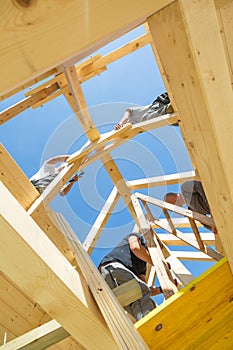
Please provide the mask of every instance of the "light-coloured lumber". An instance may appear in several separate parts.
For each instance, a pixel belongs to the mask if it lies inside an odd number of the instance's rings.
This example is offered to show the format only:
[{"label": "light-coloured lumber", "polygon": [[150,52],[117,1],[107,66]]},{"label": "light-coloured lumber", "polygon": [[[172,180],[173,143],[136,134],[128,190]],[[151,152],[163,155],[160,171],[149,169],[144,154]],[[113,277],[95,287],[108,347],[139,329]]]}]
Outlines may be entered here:
[{"label": "light-coloured lumber", "polygon": [[[143,337],[151,350],[159,349],[162,350],[168,350],[185,349],[189,348],[201,350],[210,349],[217,344],[221,344],[221,340],[231,332],[233,327],[232,308],[231,302],[233,290],[232,275],[228,264],[225,258],[196,279],[189,285],[182,289],[172,297],[161,305],[142,320],[138,321],[135,325],[139,332]],[[223,346],[222,350],[231,349]],[[216,350],[220,347],[215,347]]]},{"label": "light-coloured lumber", "polygon": [[232,0],[214,0],[216,8],[218,9],[219,8],[224,7],[230,4],[232,4]]},{"label": "light-coloured lumber", "polygon": [[177,291],[177,287],[175,285],[169,270],[166,263],[164,256],[160,247],[158,241],[154,235],[148,221],[147,221],[139,202],[136,196],[132,195],[132,201],[138,220],[141,233],[143,234],[146,240],[149,252],[159,280],[161,286],[163,290],[164,297],[166,299],[173,295]]},{"label": "light-coloured lumber", "polygon": [[39,193],[31,183],[23,172],[18,166],[2,144],[0,144],[0,164],[1,170],[0,175],[0,179],[8,189],[15,197],[18,201],[23,207],[24,209],[28,209],[34,200],[39,197]]},{"label": "light-coloured lumber", "polygon": [[87,135],[88,138],[93,142],[99,139],[100,135],[95,125],[88,112],[84,97],[82,90],[75,67],[71,66],[70,68],[65,68],[64,73],[73,97],[76,109],[75,113],[82,127]]},{"label": "light-coloured lumber", "polygon": [[63,328],[54,320],[49,322],[11,341],[6,343],[5,345],[0,346],[0,350],[41,350],[46,349],[56,343],[68,337],[69,333]]},{"label": "light-coloured lumber", "polygon": [[[100,140],[101,136],[93,123],[88,110],[85,99],[75,68],[71,66],[71,68],[65,70],[65,75],[67,79],[68,84],[71,90],[74,103],[74,110],[87,136],[91,142],[90,147],[97,149],[98,145],[100,145],[103,140]],[[131,201],[131,194],[116,164],[109,153],[100,154],[100,159],[105,167],[105,168],[112,180],[123,200],[127,206],[133,218],[137,221],[137,217],[135,213],[133,205]],[[125,127],[120,129],[117,133],[115,132],[110,132],[110,135],[116,137],[124,132],[127,128],[131,128],[130,124],[125,126]],[[68,160],[68,163],[75,159],[73,158]]]},{"label": "light-coloured lumber", "polygon": [[[166,262],[170,264],[171,271],[171,275],[174,280],[173,272],[175,272],[176,278],[178,283],[185,285],[191,282],[193,279],[192,275],[189,270],[185,268],[185,267],[177,258],[167,246],[161,241],[159,239],[158,235],[153,231],[155,237],[157,242],[162,249],[162,251],[166,259]],[[143,204],[145,208],[147,213],[148,219],[150,222],[154,221],[154,218],[152,213],[147,203],[143,201]],[[172,220],[171,220],[170,216],[166,219],[168,220],[169,230],[175,237],[177,233],[176,230],[173,226]]]},{"label": "light-coloured lumber", "polygon": [[[190,227],[190,224],[188,218],[184,217],[172,217],[173,222],[175,226],[181,228],[185,228]],[[167,220],[162,218],[160,218],[160,221],[164,223],[165,224],[167,224]],[[200,227],[204,226],[198,221],[196,221],[196,225],[199,227]],[[156,224],[154,227],[156,228]]]},{"label": "light-coloured lumber", "polygon": [[129,319],[121,306],[107,284],[104,280],[89,256],[65,219],[60,215],[58,215],[58,219],[64,231],[75,257],[76,263],[79,270],[81,270],[84,277],[102,313],[119,349],[132,349],[139,350],[143,349],[148,350],[148,349],[143,340],[136,331],[132,323]]},{"label": "light-coloured lumber", "polygon": [[181,183],[187,181],[196,179],[196,175],[194,171],[187,171],[189,172],[184,172],[173,174],[167,174],[160,176],[145,178],[134,180],[128,181],[126,182],[129,188],[133,190],[136,190],[142,188],[148,188],[158,186],[166,186]]},{"label": "light-coloured lumber", "polygon": [[184,265],[173,252],[168,249],[169,253],[170,251],[170,255],[166,260],[170,265],[172,270],[172,274],[174,274],[179,284],[181,284],[184,286],[188,285],[190,283],[194,280],[194,278],[192,274]]},{"label": "light-coloured lumber", "polygon": [[[222,243],[230,264],[233,270],[233,240],[231,223],[233,208],[233,162],[229,161],[231,158],[233,126],[232,116],[233,114],[232,89],[227,60],[220,32],[215,5],[212,0],[189,2],[181,0],[173,3],[151,17],[148,21],[152,37],[158,51],[165,70],[169,77],[171,89],[177,104],[187,138],[194,151],[194,158],[198,166],[199,173]],[[211,44],[214,36],[214,45]]]},{"label": "light-coloured lumber", "polygon": [[191,228],[192,228],[194,234],[198,244],[199,245],[199,249],[204,252],[205,251],[205,247],[203,243],[198,229],[196,224],[194,220],[189,218]]},{"label": "light-coloured lumber", "polygon": [[38,92],[30,96],[10,107],[0,113],[0,125],[1,125],[8,121],[20,113],[31,107],[40,101],[44,100],[46,97],[54,93],[58,88],[58,86],[55,82],[55,84],[45,87]]},{"label": "light-coloured lumber", "polygon": [[[192,281],[192,279],[193,279],[191,274],[177,258],[169,248],[161,241],[159,239],[158,235],[153,231],[155,237],[157,242],[161,248],[167,263],[170,263],[171,271],[170,270],[173,280],[173,274],[171,273],[175,272],[175,274],[178,280],[177,282],[181,284],[185,285]],[[152,213],[147,203],[143,201],[143,204],[145,208],[147,213],[148,219],[150,222],[154,221],[154,218]],[[169,231],[172,232],[172,235],[176,236],[176,231],[172,226],[173,224],[171,219],[169,215],[169,218],[168,218],[170,222],[168,222],[169,227]]]},{"label": "light-coloured lumber", "polygon": [[164,208],[180,215],[182,215],[192,219],[197,220],[204,224],[211,226],[213,226],[213,219],[204,215],[198,213],[184,208],[182,207],[171,204],[155,198],[149,197],[151,196],[144,195],[136,191],[135,196],[143,201],[145,201],[157,206],[161,208]]},{"label": "light-coloured lumber", "polygon": [[[8,309],[8,318],[13,320],[13,313],[19,315],[30,323],[32,327],[36,327],[45,322],[50,321],[51,318],[49,316],[42,308],[22,292],[17,286],[5,276],[1,272],[0,279],[0,297],[1,311],[2,309],[2,302],[6,303],[11,309],[11,313]],[[20,333],[21,334],[22,330]]]},{"label": "light-coloured lumber", "polygon": [[221,29],[221,34],[225,50],[227,60],[229,69],[232,86],[233,89],[233,41],[231,33],[232,33],[233,19],[233,1],[225,1],[225,5],[219,8],[217,13],[218,15],[219,25]]},{"label": "light-coloured lumber", "polygon": [[7,93],[0,96],[0,101],[6,99],[11,96],[29,87],[30,87],[35,84],[47,78],[52,75],[57,73],[57,69],[55,68],[54,68],[33,79],[28,81],[28,82],[24,84],[19,86],[18,88],[14,89]]},{"label": "light-coloured lumber", "polygon": [[208,255],[202,252],[180,251],[173,250],[172,253],[173,251],[174,256],[181,260],[188,260],[201,261],[205,262],[206,261],[213,261],[213,259]]},{"label": "light-coloured lumber", "polygon": [[68,164],[71,164],[82,158],[95,150],[99,149],[100,148],[106,144],[104,143],[106,143],[112,140],[117,139],[122,137],[123,138],[127,136],[127,132],[131,129],[132,125],[128,124],[116,131],[112,131],[102,134],[100,138],[95,142],[93,142],[87,141],[85,145],[78,151],[74,152],[67,160]]},{"label": "light-coloured lumber", "polygon": [[84,67],[80,70],[79,77],[81,79],[88,75],[93,73],[96,71],[100,70],[104,67],[129,54],[141,48],[150,43],[151,39],[152,40],[150,35],[146,34],[144,34],[119,48],[109,53],[97,60],[91,65]]},{"label": "light-coloured lumber", "polygon": [[[87,7],[85,1],[68,0],[66,3],[54,1],[50,2],[45,1],[29,3],[24,8],[24,3],[20,1],[13,2],[1,0],[0,34],[1,40],[0,50],[3,53],[0,60],[1,74],[2,79],[0,88],[1,94],[5,93],[31,80],[66,61],[67,66],[89,55],[101,47],[139,25],[145,21],[147,17],[171,2],[171,0],[159,0],[155,2],[152,0],[148,0],[146,4],[141,0],[135,2],[131,0],[126,2],[121,0],[116,3],[111,1],[107,3],[103,0],[96,2],[89,2]],[[64,19],[58,23],[57,18]],[[15,18],[18,18],[19,22],[15,22]],[[82,35],[77,35],[77,33],[82,33]],[[6,29],[10,26],[11,30]],[[11,72],[10,76],[7,72]]]},{"label": "light-coloured lumber", "polygon": [[[0,189],[1,197],[4,202],[4,206],[1,206],[0,223],[0,240],[1,250],[0,263],[2,271],[11,279],[45,310],[51,317],[55,319],[76,339],[85,347],[89,349],[94,349],[103,345],[102,339],[105,339],[106,348],[116,349],[115,343],[106,327],[83,278],[79,275],[48,238],[41,230],[4,186],[0,183]],[[14,211],[14,216],[10,215]],[[92,337],[89,336],[91,330]]]},{"label": "light-coloured lumber", "polygon": [[[176,230],[176,237],[177,237],[187,243],[194,248],[199,250],[199,245],[196,240],[196,237],[195,239],[191,239],[185,234],[178,230]],[[217,261],[221,260],[223,256],[219,253],[212,249],[211,247],[207,246],[203,243],[205,251],[204,254],[208,255],[209,256],[213,259]],[[157,219],[153,219],[155,220],[153,222],[155,223],[161,228],[172,234],[172,230],[166,225],[165,225]]]},{"label": "light-coloured lumber", "polygon": [[[157,235],[162,242],[169,246],[180,246],[187,245],[187,243],[175,236],[171,234],[167,234],[163,233],[161,234],[157,234]],[[213,233],[201,233],[201,238],[204,243],[208,245],[213,246],[215,243],[215,237]],[[188,239],[192,239],[193,238],[193,234],[186,233],[185,235]],[[160,222],[162,221],[160,218]]]},{"label": "light-coloured lumber", "polygon": [[[49,186],[54,190],[46,189],[45,193],[41,196],[7,151],[1,144],[0,146],[0,164],[1,168],[0,177],[1,181],[7,188],[22,206],[33,218],[41,228],[58,248],[66,257],[71,263],[73,260],[73,256],[62,233],[57,229],[56,221],[53,217],[52,209],[46,206],[46,199],[50,201],[53,194],[54,196],[58,192],[62,185],[59,177]],[[69,179],[68,175],[65,179]],[[70,166],[71,170],[72,166]]]},{"label": "light-coloured lumber", "polygon": [[[102,57],[100,54],[93,56],[81,63],[75,66],[76,71],[80,82],[84,82],[89,79],[101,73],[107,69],[106,65],[111,63],[128,54],[148,44],[151,39],[151,35],[145,34],[138,38],[117,49]],[[31,90],[24,95],[26,96],[30,96],[44,88],[48,86],[56,83],[60,88],[60,93],[63,93],[69,101],[69,93],[65,92],[68,86],[63,71],[54,78],[39,86]],[[56,97],[54,93],[48,97],[43,99],[42,101],[32,105],[33,108],[36,108],[41,105]],[[70,102],[73,103],[73,101]]]},{"label": "light-coloured lumber", "polygon": [[83,247],[88,253],[90,255],[94,248],[108,220],[112,213],[113,208],[116,204],[119,197],[119,193],[116,187],[114,187],[106,201],[102,209],[94,223],[91,229],[85,239],[83,243]]}]

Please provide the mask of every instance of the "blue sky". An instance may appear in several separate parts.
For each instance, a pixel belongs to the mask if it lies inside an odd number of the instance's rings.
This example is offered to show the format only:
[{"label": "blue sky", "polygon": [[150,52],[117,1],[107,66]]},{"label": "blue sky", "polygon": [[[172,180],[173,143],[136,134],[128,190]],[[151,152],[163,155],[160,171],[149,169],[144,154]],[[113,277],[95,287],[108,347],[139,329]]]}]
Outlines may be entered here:
[{"label": "blue sky", "polygon": [[[0,127],[0,140],[28,177],[34,174],[45,159],[59,154],[70,153],[74,152],[84,145],[87,139],[64,97],[61,96],[35,110],[29,109]],[[165,91],[164,85],[155,61],[151,48],[147,46],[109,65],[107,70],[100,75],[82,84],[83,90],[90,113],[100,132],[106,132],[112,130],[114,125],[121,117],[125,109],[131,105],[145,105],[151,103],[157,95]],[[111,153],[125,179],[130,180],[141,178],[192,170],[192,166],[178,127],[167,126],[138,136]],[[85,238],[113,187],[112,182],[99,160],[84,169],[85,175],[78,183],[74,184],[73,189],[67,197],[56,197],[51,204],[54,210],[63,213],[82,242]],[[92,255],[93,259],[97,265],[103,255],[125,235],[132,231],[134,223],[122,200],[119,200],[113,213]],[[112,51],[144,33],[144,28],[140,27],[98,51],[103,55]],[[160,187],[140,191],[161,199],[166,192],[178,190],[178,185],[167,187]],[[184,262],[196,277],[210,265],[210,263]],[[1,111],[24,98],[24,93],[20,93],[1,103]],[[153,208],[155,216],[162,216],[161,210]]]}]

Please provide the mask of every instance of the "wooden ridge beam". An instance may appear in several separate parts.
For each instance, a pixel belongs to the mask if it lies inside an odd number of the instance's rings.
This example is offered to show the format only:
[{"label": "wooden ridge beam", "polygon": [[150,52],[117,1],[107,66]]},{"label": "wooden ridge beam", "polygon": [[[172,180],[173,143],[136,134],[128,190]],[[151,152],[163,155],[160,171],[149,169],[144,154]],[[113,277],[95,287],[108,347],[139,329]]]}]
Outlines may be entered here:
[{"label": "wooden ridge beam", "polygon": [[[95,304],[84,280],[75,270],[44,233],[28,215],[12,195],[8,191],[3,184],[0,184],[0,191],[2,200],[4,200],[4,205],[0,209],[0,240],[1,250],[0,263],[2,271],[47,312],[50,316],[58,321],[80,344],[89,349],[93,349],[97,347],[103,348],[103,336],[106,349],[117,349],[116,345],[109,331],[104,323],[101,315]],[[14,211],[14,216],[10,215]],[[90,338],[90,329],[92,336]]]}]

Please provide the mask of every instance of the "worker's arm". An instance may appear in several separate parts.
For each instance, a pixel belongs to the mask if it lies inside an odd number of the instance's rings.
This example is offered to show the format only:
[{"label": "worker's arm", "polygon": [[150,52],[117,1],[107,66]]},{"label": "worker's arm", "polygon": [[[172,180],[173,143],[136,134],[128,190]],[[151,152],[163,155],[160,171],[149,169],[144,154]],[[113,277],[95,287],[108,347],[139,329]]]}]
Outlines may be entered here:
[{"label": "worker's arm", "polygon": [[114,129],[117,130],[123,127],[125,124],[130,123],[130,119],[131,111],[130,109],[127,109],[124,114],[122,118],[119,122],[119,123],[114,126]]},{"label": "worker's arm", "polygon": [[78,181],[79,180],[79,176],[78,175],[74,175],[76,176],[73,176],[73,178],[63,186],[59,193],[62,196],[66,196],[68,194],[72,187],[74,183]]},{"label": "worker's arm", "polygon": [[136,256],[140,259],[144,261],[153,265],[153,264],[149,251],[142,245],[140,240],[137,236],[131,235],[128,240],[130,248],[130,249],[133,253]]},{"label": "worker's arm", "polygon": [[45,163],[49,164],[53,164],[53,165],[61,162],[65,162],[70,156],[71,155],[58,155],[60,156],[53,157],[45,161]]}]

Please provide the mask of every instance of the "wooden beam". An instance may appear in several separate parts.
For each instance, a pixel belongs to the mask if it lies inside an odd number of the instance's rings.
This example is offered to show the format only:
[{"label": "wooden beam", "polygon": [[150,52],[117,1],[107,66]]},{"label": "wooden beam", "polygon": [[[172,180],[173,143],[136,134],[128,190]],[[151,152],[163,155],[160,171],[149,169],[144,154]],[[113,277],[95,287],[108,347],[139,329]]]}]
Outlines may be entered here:
[{"label": "wooden beam", "polygon": [[[233,112],[232,89],[227,60],[222,41],[215,6],[212,0],[189,2],[181,0],[171,4],[158,13],[151,17],[148,21],[153,39],[161,58],[166,73],[169,77],[170,84],[188,141],[194,151],[195,162],[198,166],[198,170],[222,243],[232,269],[233,269],[233,247],[232,224],[231,226],[233,207],[233,162],[229,162],[231,158],[233,126],[232,119]],[[211,44],[214,36],[214,45]]]},{"label": "wooden beam", "polygon": [[[144,22],[148,16],[154,13],[171,2],[171,0],[159,0],[155,2],[152,0],[148,0],[146,4],[143,0],[135,2],[131,0],[126,2],[122,0],[117,2],[111,1],[107,3],[103,0],[96,2],[88,2],[88,7],[86,1],[67,0],[66,3],[49,2],[45,1],[39,2],[27,3],[19,1],[7,2],[2,0],[1,5],[0,24],[1,22],[0,33],[1,40],[0,51],[3,53],[0,58],[1,76],[0,94],[5,93],[33,79],[47,71],[58,66],[63,62],[67,61],[67,66],[89,55],[101,47]],[[62,21],[57,21],[58,18],[62,18]],[[19,19],[15,23],[15,18]],[[81,32],[81,36],[76,34]],[[11,30],[6,29],[10,26]]]},{"label": "wooden beam", "polygon": [[[196,240],[196,238],[194,239],[191,238],[191,239],[187,237],[187,235],[178,230],[176,230],[176,237],[177,237],[187,243],[191,246],[198,250],[199,250],[199,245]],[[213,259],[217,261],[221,260],[223,258],[222,254],[219,253],[212,249],[211,247],[207,246],[204,244],[205,253],[203,254],[206,254],[212,258]],[[161,228],[172,234],[173,234],[172,230],[168,226],[161,223],[160,220],[156,219],[153,222],[155,223]]]},{"label": "wooden beam", "polygon": [[54,320],[49,322],[9,342],[4,345],[0,346],[0,350],[28,350],[32,349],[37,350],[41,350],[46,349],[54,344],[55,344],[68,337],[69,333],[63,328]]},{"label": "wooden beam", "polygon": [[60,215],[57,216],[64,231],[71,248],[73,251],[78,269],[81,271],[91,291],[113,336],[119,349],[125,350],[129,349],[142,350],[149,350],[143,340],[135,330],[133,324],[126,314],[122,307],[119,303],[111,290],[97,269],[90,257],[65,219]]},{"label": "wooden beam", "polygon": [[[163,233],[161,234],[157,234],[160,240],[169,246],[180,246],[187,245],[187,242],[185,242],[172,234],[167,234]],[[204,243],[211,246],[215,245],[215,238],[213,233],[201,233],[201,238]],[[186,233],[185,235],[188,239],[192,239],[193,238],[193,234]],[[161,218],[160,221],[162,221]]]},{"label": "wooden beam", "polygon": [[137,192],[136,191],[135,196],[143,201],[145,201],[157,206],[161,208],[164,208],[180,215],[182,215],[192,219],[200,221],[200,222],[209,226],[213,226],[213,219],[204,215],[197,213],[179,206],[174,205],[155,198]]},{"label": "wooden beam", "polygon": [[200,252],[181,251],[179,251],[173,250],[173,252],[174,256],[181,260],[188,260],[193,261],[191,260],[200,261],[204,261],[202,262],[208,261],[212,261],[213,263],[213,259],[211,257],[204,253],[200,251]]},{"label": "wooden beam", "polygon": [[[51,317],[55,319],[79,342],[85,347],[90,348],[100,347],[103,348],[103,338],[104,336],[106,349],[113,348],[117,348],[91,296],[87,286],[83,279],[74,269],[43,232],[29,216],[1,182],[0,187],[1,197],[5,204],[0,209],[0,244],[2,252],[0,258],[1,270],[46,311]],[[90,329],[93,336],[94,337],[90,337]]]},{"label": "wooden beam", "polygon": [[[215,350],[220,349],[218,345],[223,344],[222,350],[231,349],[232,336],[229,342],[229,335],[233,328],[232,307],[231,303],[233,290],[232,275],[226,259],[222,260],[195,280],[189,285],[182,289],[175,295],[165,302],[143,319],[136,323],[136,327],[147,343],[150,349],[171,350],[190,348],[191,349],[205,350],[214,348]],[[225,336],[227,341],[228,346],[224,347],[224,340]]]},{"label": "wooden beam", "polygon": [[134,206],[135,211],[137,215],[137,220],[138,220],[141,233],[143,234],[146,240],[149,252],[159,280],[160,284],[162,288],[165,299],[167,299],[171,296],[176,292],[177,292],[177,288],[174,283],[171,276],[165,259],[161,249],[159,245],[158,241],[154,235],[148,221],[147,221],[139,202],[136,196],[132,195],[132,202]]},{"label": "wooden beam", "polygon": [[0,179],[8,189],[15,197],[18,201],[23,207],[24,209],[28,209],[31,204],[35,199],[39,197],[39,193],[31,183],[23,172],[18,166],[2,144],[0,144],[0,165],[1,169],[0,174]]},{"label": "wooden beam", "polygon": [[46,97],[50,95],[50,96],[54,94],[54,92],[58,90],[58,86],[55,82],[54,84],[47,87],[45,87],[38,92],[32,95],[10,107],[0,113],[0,125],[1,125],[8,121],[20,113],[31,107],[40,101],[44,100]]},{"label": "wooden beam", "polygon": [[73,97],[76,109],[76,115],[82,127],[87,135],[88,139],[89,139],[93,142],[99,139],[100,135],[94,123],[91,118],[87,109],[87,107],[84,100],[84,96],[82,90],[75,67],[73,65],[72,67],[65,69],[64,73]]},{"label": "wooden beam", "polygon": [[159,186],[166,186],[174,184],[176,184],[191,180],[196,179],[196,176],[194,171],[186,171],[188,172],[184,172],[173,174],[171,174],[153,177],[149,178],[145,178],[134,180],[128,181],[126,182],[129,188],[133,190],[136,190],[142,188],[149,188]]},{"label": "wooden beam", "polygon": [[221,34],[225,51],[229,69],[232,86],[232,90],[233,88],[233,41],[231,33],[232,32],[233,20],[233,1],[225,1],[225,2],[224,6],[220,7],[217,12],[218,16],[219,23],[220,29]]},{"label": "wooden beam", "polygon": [[88,253],[90,255],[94,248],[111,214],[113,209],[116,204],[119,197],[119,193],[116,187],[114,187],[106,201],[102,209],[92,227],[85,239],[83,243],[84,248]]}]

